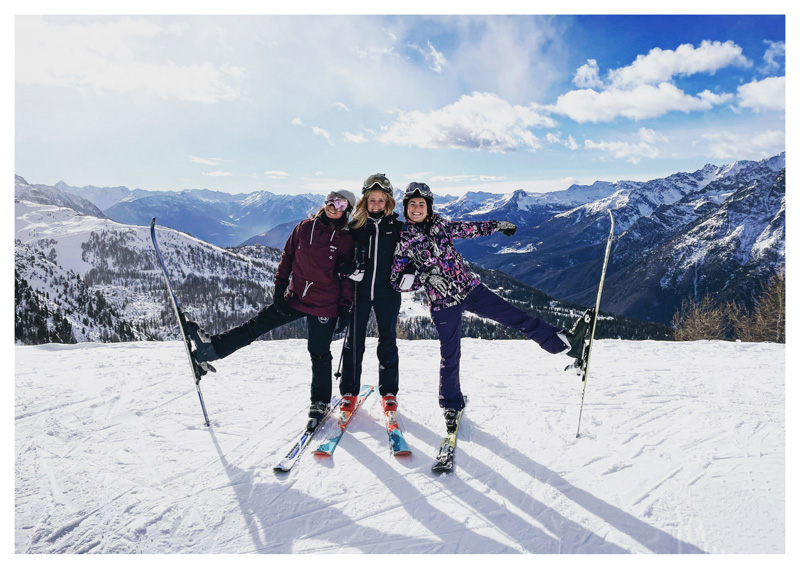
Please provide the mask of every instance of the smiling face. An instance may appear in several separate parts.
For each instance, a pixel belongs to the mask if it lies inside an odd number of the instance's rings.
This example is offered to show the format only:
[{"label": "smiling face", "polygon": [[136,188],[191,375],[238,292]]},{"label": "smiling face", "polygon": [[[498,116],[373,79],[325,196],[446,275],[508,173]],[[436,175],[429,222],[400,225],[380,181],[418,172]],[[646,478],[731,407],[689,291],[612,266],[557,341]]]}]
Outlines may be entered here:
[{"label": "smiling face", "polygon": [[409,200],[407,206],[407,214],[408,220],[414,224],[423,222],[426,218],[428,214],[428,209],[426,200],[421,197],[416,197]]},{"label": "smiling face", "polygon": [[333,220],[337,220],[341,218],[345,212],[337,210],[335,206],[331,203],[326,203],[325,209],[325,213],[327,217]]},{"label": "smiling face", "polygon": [[379,213],[385,210],[387,201],[385,192],[381,190],[374,190],[369,193],[367,201],[367,209],[369,213]]}]

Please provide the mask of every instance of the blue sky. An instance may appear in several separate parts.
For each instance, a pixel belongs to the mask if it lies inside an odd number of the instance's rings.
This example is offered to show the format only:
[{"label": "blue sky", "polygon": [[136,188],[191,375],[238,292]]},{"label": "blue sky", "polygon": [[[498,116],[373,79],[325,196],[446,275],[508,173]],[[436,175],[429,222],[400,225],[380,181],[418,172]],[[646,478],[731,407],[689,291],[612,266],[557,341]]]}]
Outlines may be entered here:
[{"label": "blue sky", "polygon": [[550,191],[597,180],[644,180],[742,159],[760,159],[785,151],[785,17],[774,16],[483,16],[164,16],[15,16],[15,172],[32,183],[137,187],[150,190],[212,189],[228,192],[322,193],[334,188],[358,189],[366,175],[385,172],[397,187],[424,180],[436,191],[455,195],[467,191]]}]

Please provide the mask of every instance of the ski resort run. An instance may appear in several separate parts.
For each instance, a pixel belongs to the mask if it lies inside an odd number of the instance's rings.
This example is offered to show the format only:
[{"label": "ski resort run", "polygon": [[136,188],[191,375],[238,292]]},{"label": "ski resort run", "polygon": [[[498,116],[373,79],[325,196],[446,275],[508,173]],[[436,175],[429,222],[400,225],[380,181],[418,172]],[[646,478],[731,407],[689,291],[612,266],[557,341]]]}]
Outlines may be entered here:
[{"label": "ski resort run", "polygon": [[[201,380],[211,425],[205,428],[183,346],[179,341],[64,345],[16,346],[15,433],[15,552],[33,554],[72,553],[445,553],[780,554],[786,552],[785,345],[725,342],[596,341],[579,438],[576,434],[581,383],[574,371],[566,372],[567,356],[548,354],[529,341],[464,339],[462,387],[470,399],[460,424],[453,473],[439,475],[430,471],[445,429],[437,401],[438,341],[399,341],[401,369],[398,420],[412,454],[392,457],[378,396],[366,398],[331,458],[305,453],[289,474],[272,472],[306,422],[310,374],[305,340],[260,341],[218,363],[216,373]],[[364,384],[376,375],[375,338],[367,341]]]}]

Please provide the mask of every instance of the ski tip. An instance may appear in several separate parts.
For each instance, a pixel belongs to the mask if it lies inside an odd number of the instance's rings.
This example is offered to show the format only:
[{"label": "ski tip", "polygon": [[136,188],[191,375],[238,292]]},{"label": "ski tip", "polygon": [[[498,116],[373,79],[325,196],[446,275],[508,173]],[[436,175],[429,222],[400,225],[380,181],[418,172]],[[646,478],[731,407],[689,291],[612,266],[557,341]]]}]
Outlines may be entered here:
[{"label": "ski tip", "polygon": [[156,218],[154,217],[151,222],[150,227],[152,228],[154,227],[156,222]]}]

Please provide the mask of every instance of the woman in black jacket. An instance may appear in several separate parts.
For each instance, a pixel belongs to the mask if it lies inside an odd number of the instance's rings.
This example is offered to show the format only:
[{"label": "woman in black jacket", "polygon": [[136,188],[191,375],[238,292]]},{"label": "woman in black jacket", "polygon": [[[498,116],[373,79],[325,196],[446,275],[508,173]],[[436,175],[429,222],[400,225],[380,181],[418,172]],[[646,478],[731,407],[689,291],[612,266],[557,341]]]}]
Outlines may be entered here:
[{"label": "woman in black jacket", "polygon": [[[351,322],[343,354],[343,368],[340,390],[343,396],[359,393],[367,327],[371,311],[375,313],[378,330],[377,356],[379,363],[378,380],[384,410],[397,410],[396,396],[398,389],[398,352],[396,342],[396,327],[402,296],[390,284],[393,255],[402,224],[394,210],[393,186],[383,173],[367,177],[363,185],[362,195],[355,208],[350,226],[350,232],[354,240],[356,249],[363,255],[363,275],[356,285],[355,296],[355,317]],[[355,344],[355,357],[352,349]]]}]

